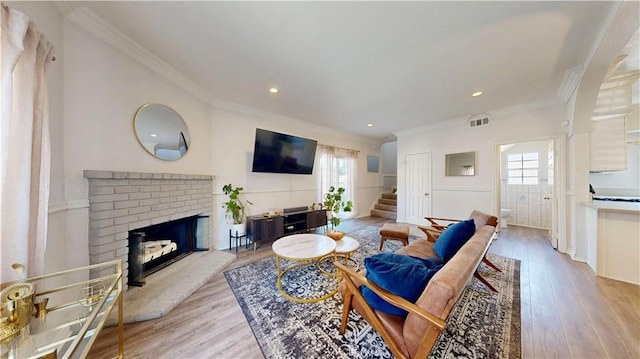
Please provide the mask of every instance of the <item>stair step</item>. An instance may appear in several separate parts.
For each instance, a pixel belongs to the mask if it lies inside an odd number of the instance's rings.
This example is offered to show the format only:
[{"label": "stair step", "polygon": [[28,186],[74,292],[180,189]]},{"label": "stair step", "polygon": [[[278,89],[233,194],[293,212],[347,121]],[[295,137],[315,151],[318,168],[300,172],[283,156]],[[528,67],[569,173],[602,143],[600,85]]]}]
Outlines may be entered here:
[{"label": "stair step", "polygon": [[397,194],[395,193],[383,193],[382,196],[383,199],[397,199]]},{"label": "stair step", "polygon": [[397,207],[394,203],[394,205],[388,204],[375,204],[374,208],[376,209],[394,212],[397,212]]},{"label": "stair step", "polygon": [[371,211],[371,216],[386,218],[391,219],[396,219],[397,217],[397,213],[395,212],[374,209],[372,210]]},{"label": "stair step", "polygon": [[378,203],[384,205],[397,205],[397,200],[395,199],[380,198],[379,200],[378,198]]}]

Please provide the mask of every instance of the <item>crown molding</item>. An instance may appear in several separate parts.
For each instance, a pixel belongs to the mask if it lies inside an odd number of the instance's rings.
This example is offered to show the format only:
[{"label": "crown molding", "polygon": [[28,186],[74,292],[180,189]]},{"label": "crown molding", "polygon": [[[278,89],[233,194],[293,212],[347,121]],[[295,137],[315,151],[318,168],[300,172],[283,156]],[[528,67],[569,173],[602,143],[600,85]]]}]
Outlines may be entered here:
[{"label": "crown molding", "polygon": [[328,127],[317,125],[312,123],[281,115],[257,108],[240,104],[230,101],[224,100],[217,98],[213,98],[210,102],[212,107],[219,109],[243,114],[255,117],[259,117],[278,123],[288,125],[295,125],[312,131],[321,133],[335,137],[340,137],[345,139],[358,140],[358,141],[373,144],[379,144],[379,140],[368,137],[355,135],[347,133]]},{"label": "crown molding", "polygon": [[[209,103],[212,97],[209,93],[166,62],[126,35],[98,15],[94,12],[85,7],[79,7],[68,12],[67,19],[101,39],[149,68],[164,78],[182,88],[204,102]],[[69,11],[70,6],[58,7],[63,13]]]},{"label": "crown molding", "polygon": [[558,90],[557,97],[561,99],[564,102],[568,102],[571,97],[576,90],[579,84],[583,74],[584,70],[584,66],[576,66],[576,67],[566,70],[564,75],[563,80]]}]

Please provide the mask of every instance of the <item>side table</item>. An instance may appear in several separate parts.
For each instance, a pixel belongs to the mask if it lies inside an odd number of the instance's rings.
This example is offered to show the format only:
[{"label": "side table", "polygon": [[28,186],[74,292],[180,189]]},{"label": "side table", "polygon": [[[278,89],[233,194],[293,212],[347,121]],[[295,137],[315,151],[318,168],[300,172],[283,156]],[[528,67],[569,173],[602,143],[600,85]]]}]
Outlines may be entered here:
[{"label": "side table", "polygon": [[[116,358],[124,358],[123,292],[122,261],[116,260],[25,279],[22,283],[30,283],[35,287],[34,302],[43,304],[38,309],[39,316],[31,319],[24,331],[15,337],[8,338],[0,344],[1,358],[39,358],[43,357],[74,358],[87,358],[91,347],[111,312],[117,307],[118,344]],[[0,284],[1,289],[10,288],[20,282],[9,282]]]}]

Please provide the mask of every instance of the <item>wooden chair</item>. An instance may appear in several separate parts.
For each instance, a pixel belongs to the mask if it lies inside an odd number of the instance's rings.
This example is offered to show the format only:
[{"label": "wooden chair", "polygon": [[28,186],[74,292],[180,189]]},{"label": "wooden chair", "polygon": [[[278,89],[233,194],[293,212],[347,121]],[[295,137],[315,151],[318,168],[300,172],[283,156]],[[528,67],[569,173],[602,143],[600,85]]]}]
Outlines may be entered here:
[{"label": "wooden chair", "polygon": [[[442,232],[450,225],[454,223],[464,221],[460,219],[456,219],[432,217],[423,217],[430,222],[430,227],[420,226],[417,227],[426,234],[427,240],[435,243]],[[473,211],[469,218],[473,218],[476,223],[476,228],[485,224],[495,227],[498,225],[497,217],[493,216],[487,216],[483,214],[483,216],[479,216],[480,212]],[[475,277],[492,291],[499,292],[476,271],[474,274]],[[481,261],[493,269],[499,272],[503,272],[496,265],[487,259],[485,255]],[[448,223],[440,223],[443,221]]]},{"label": "wooden chair", "polygon": [[[385,342],[395,358],[404,359],[412,358],[405,353],[387,325],[383,324],[384,319],[373,309],[369,306],[359,290],[360,286],[365,286],[389,303],[419,317],[432,325],[424,333],[415,358],[427,358],[440,333],[446,328],[446,321],[434,315],[415,304],[410,302],[403,298],[387,291],[367,279],[363,274],[356,272],[339,262],[334,262],[335,267],[340,271],[346,287],[343,293],[343,307],[340,334],[345,334],[349,313],[356,301],[361,309],[359,313],[380,335]],[[400,320],[396,320],[393,326],[401,328]]]}]

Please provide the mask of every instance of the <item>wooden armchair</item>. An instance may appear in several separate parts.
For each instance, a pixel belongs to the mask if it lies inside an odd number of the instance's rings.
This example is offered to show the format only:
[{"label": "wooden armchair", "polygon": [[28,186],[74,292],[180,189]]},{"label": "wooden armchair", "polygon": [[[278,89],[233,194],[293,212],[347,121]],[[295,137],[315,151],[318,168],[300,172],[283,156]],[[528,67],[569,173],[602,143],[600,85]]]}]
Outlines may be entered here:
[{"label": "wooden armchair", "polygon": [[[426,234],[427,240],[435,243],[440,235],[450,224],[462,221],[461,219],[455,219],[432,217],[423,217],[430,222],[430,227],[420,226],[417,227]],[[473,218],[476,224],[476,228],[486,224],[494,227],[498,226],[497,217],[493,216],[489,216],[483,213],[474,210],[471,214],[469,218]],[[499,292],[476,271],[474,275],[477,279],[494,292]],[[482,261],[490,267],[499,272],[502,270],[484,256]],[[440,223],[443,221],[448,223]]]},{"label": "wooden armchair", "polygon": [[[378,332],[389,348],[395,358],[427,358],[437,342],[440,335],[446,328],[446,322],[489,247],[495,236],[495,227],[483,225],[430,280],[416,301],[412,303],[399,296],[393,294],[367,279],[364,273],[358,273],[339,262],[334,263],[342,280],[339,286],[339,291],[343,298],[342,319],[340,333],[345,334],[349,312],[353,309]],[[372,308],[359,290],[361,286],[366,286],[383,300],[408,312],[407,316],[396,316]],[[423,240],[417,240],[395,252],[401,255],[411,255],[421,258],[432,257],[433,243]]]},{"label": "wooden armchair", "polygon": [[362,274],[354,271],[340,262],[334,262],[335,267],[339,270],[345,286],[343,292],[343,307],[340,334],[345,334],[350,310],[354,307],[354,301],[358,303],[359,313],[382,337],[395,358],[404,359],[412,358],[405,352],[406,346],[399,343],[398,336],[402,336],[403,321],[397,320],[389,320],[389,314],[384,318],[368,305],[359,289],[362,285],[367,287],[383,299],[397,307],[401,308],[429,323],[429,329],[425,331],[417,351],[413,357],[418,358],[427,358],[440,333],[446,328],[446,321],[432,314],[415,304],[410,302],[403,298],[387,291],[370,281]]}]

